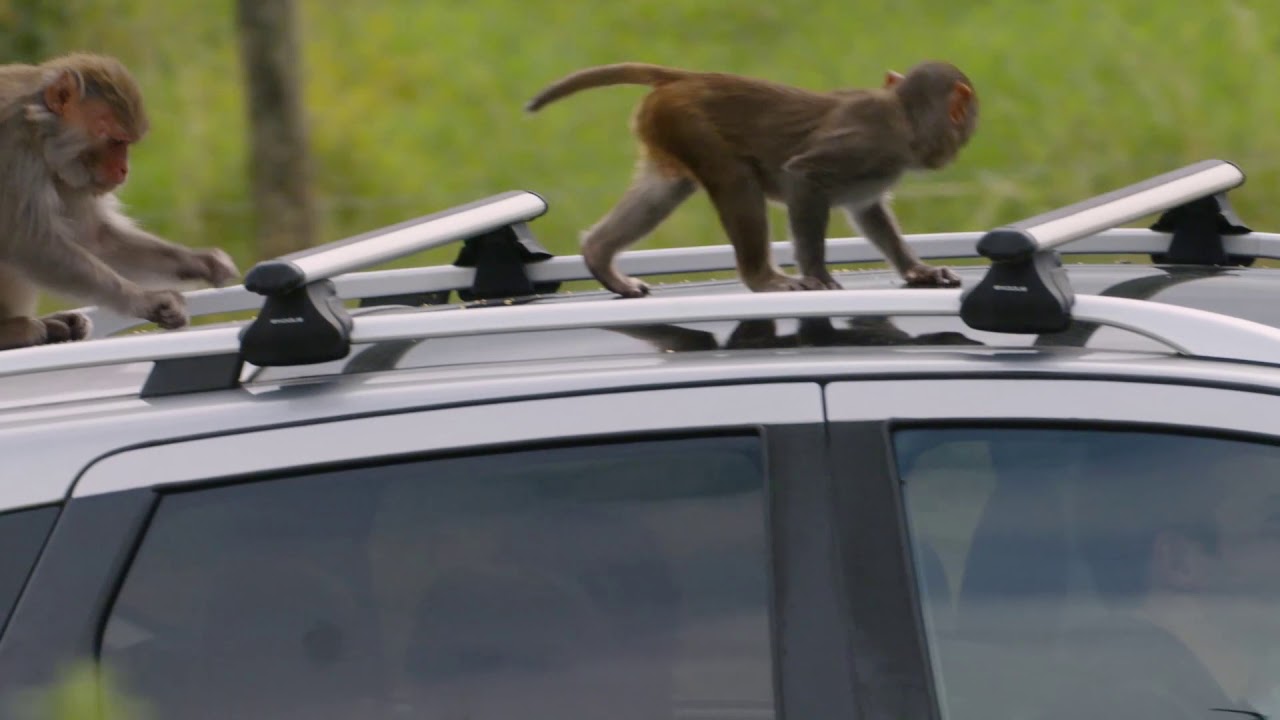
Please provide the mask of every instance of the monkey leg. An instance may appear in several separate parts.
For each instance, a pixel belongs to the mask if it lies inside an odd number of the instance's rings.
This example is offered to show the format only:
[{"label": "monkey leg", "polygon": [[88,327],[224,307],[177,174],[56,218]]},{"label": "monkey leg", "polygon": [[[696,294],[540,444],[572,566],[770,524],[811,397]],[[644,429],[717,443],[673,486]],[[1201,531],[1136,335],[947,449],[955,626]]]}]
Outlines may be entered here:
[{"label": "monkey leg", "polygon": [[4,318],[0,323],[0,349],[9,349],[44,344],[47,340],[47,331],[44,323],[35,317],[38,295],[36,288],[16,266],[0,263],[0,318]]},{"label": "monkey leg", "polygon": [[42,321],[36,318],[25,316],[21,316],[0,320],[0,350],[4,350],[45,344],[48,338],[46,326]]},{"label": "monkey leg", "polygon": [[711,199],[723,228],[734,247],[739,276],[747,287],[754,292],[820,289],[799,278],[791,277],[782,273],[772,260],[768,234],[766,194],[749,167],[744,165],[714,174],[706,173],[700,178]]},{"label": "monkey leg", "polygon": [[616,254],[651,232],[697,189],[695,183],[687,177],[667,175],[651,165],[645,165],[616,206],[583,234],[581,242],[582,252],[587,267],[604,287],[624,297],[639,297],[649,294],[648,285],[640,280],[622,274],[612,265]]}]

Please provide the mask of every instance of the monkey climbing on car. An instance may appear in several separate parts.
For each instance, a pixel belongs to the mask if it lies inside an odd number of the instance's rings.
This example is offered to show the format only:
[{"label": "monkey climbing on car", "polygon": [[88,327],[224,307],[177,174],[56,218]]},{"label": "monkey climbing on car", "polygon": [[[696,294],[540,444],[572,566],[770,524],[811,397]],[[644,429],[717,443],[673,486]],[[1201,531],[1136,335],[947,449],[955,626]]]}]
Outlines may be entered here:
[{"label": "monkey climbing on car", "polygon": [[137,282],[144,278],[173,282],[196,279],[218,287],[239,275],[230,257],[220,249],[194,250],[166,241],[141,229],[123,213],[114,193],[125,181],[128,171],[128,149],[149,130],[139,86],[122,63],[108,56],[74,52],[36,65],[0,64],[0,156],[5,163],[0,180],[0,349],[83,339],[92,331],[88,317],[77,312],[62,312],[36,318],[38,287],[48,288],[74,298],[95,302],[118,312],[150,320],[169,330],[189,322],[183,296],[172,289],[146,289]]},{"label": "monkey climbing on car", "polygon": [[[855,228],[873,243],[909,286],[959,286],[959,277],[948,269],[924,264],[905,242],[886,195],[908,170],[937,170],[951,163],[976,131],[979,101],[971,79],[951,63],[930,61],[914,65],[905,75],[889,71],[883,87],[820,93],[733,74],[693,71],[642,63],[621,63],[578,70],[545,88],[525,105],[529,112],[584,89],[621,84],[651,85],[632,118],[633,131],[643,146],[635,178],[616,206],[582,236],[582,253],[589,270],[608,289],[627,298],[649,294],[647,284],[619,272],[612,264],[617,253],[650,233],[700,186],[706,190],[734,250],[739,277],[751,291],[809,290],[840,287],[826,268],[825,241],[831,208],[841,208]],[[766,208],[769,200],[785,204],[800,277],[784,275],[771,259]]]}]

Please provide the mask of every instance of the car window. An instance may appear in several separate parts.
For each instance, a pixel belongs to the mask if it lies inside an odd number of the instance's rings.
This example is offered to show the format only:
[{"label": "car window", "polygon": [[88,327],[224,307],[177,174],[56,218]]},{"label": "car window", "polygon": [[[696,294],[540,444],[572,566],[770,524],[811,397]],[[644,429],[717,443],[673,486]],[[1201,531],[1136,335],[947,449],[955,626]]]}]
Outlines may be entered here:
[{"label": "car window", "polygon": [[894,439],[940,703],[949,720],[1001,717],[1055,718],[1222,718],[1224,711],[1280,713],[1280,462],[1280,447],[1258,442],[1198,435],[1117,429],[951,427],[898,429]]},{"label": "car window", "polygon": [[149,704],[159,718],[471,718],[641,719],[705,714],[709,717],[772,718],[764,480],[760,441],[754,436],[653,440],[518,451],[329,471],[164,495],[128,572],[103,633],[101,661],[131,695]]},{"label": "car window", "polygon": [[39,553],[57,516],[58,509],[53,506],[43,507],[0,514],[0,630],[6,624]]}]

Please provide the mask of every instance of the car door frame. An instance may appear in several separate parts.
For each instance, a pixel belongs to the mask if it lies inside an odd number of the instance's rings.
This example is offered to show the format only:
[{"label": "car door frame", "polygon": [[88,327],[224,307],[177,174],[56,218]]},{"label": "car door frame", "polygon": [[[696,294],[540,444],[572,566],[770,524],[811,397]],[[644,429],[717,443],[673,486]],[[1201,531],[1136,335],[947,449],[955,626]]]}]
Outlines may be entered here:
[{"label": "car door frame", "polygon": [[811,381],[771,382],[617,391],[395,411],[379,415],[265,428],[123,448],[94,460],[80,475],[0,641],[0,703],[11,701],[18,692],[49,685],[69,663],[99,657],[101,635],[114,600],[161,495],[168,490],[256,480],[320,468],[559,445],[569,442],[671,437],[750,431],[760,434],[766,466],[765,519],[769,550],[770,624],[775,706],[779,717],[857,717],[851,690],[850,657],[837,632],[843,610],[835,583],[825,422],[821,385]]}]

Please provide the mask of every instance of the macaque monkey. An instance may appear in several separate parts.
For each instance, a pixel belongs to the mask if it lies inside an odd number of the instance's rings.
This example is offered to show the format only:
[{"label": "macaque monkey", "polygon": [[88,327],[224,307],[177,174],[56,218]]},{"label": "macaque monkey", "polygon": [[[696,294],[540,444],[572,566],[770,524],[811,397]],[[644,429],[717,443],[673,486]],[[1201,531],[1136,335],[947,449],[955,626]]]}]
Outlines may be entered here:
[{"label": "macaque monkey", "polygon": [[144,289],[139,282],[199,280],[218,287],[240,274],[229,256],[220,249],[194,250],[163,240],[137,227],[123,212],[113,192],[126,180],[128,148],[149,130],[139,87],[120,61],[100,55],[71,54],[36,65],[0,64],[0,157],[5,160],[0,182],[0,349],[84,339],[91,329],[87,316],[69,311],[35,318],[38,288],[44,288],[154,322],[166,330],[184,326],[189,321],[183,296],[173,289]]},{"label": "macaque monkey", "polygon": [[[831,208],[842,208],[852,225],[875,245],[908,285],[959,286],[959,277],[950,270],[924,264],[904,241],[886,194],[907,170],[939,169],[950,163],[975,132],[979,103],[972,83],[959,69],[945,62],[924,62],[902,74],[888,71],[883,87],[818,93],[731,74],[698,72],[640,63],[623,63],[578,70],[544,89],[525,105],[528,113],[583,89],[620,84],[651,85],[632,118],[632,129],[643,145],[635,179],[618,204],[582,236],[582,253],[589,269],[606,288],[627,298],[648,295],[647,284],[618,272],[612,262],[618,252],[651,232],[700,186],[705,189],[734,248],[739,276],[751,291],[809,290],[840,287],[825,267],[825,241]],[[772,261],[768,239],[767,200],[785,204],[800,277],[785,276]]]}]

